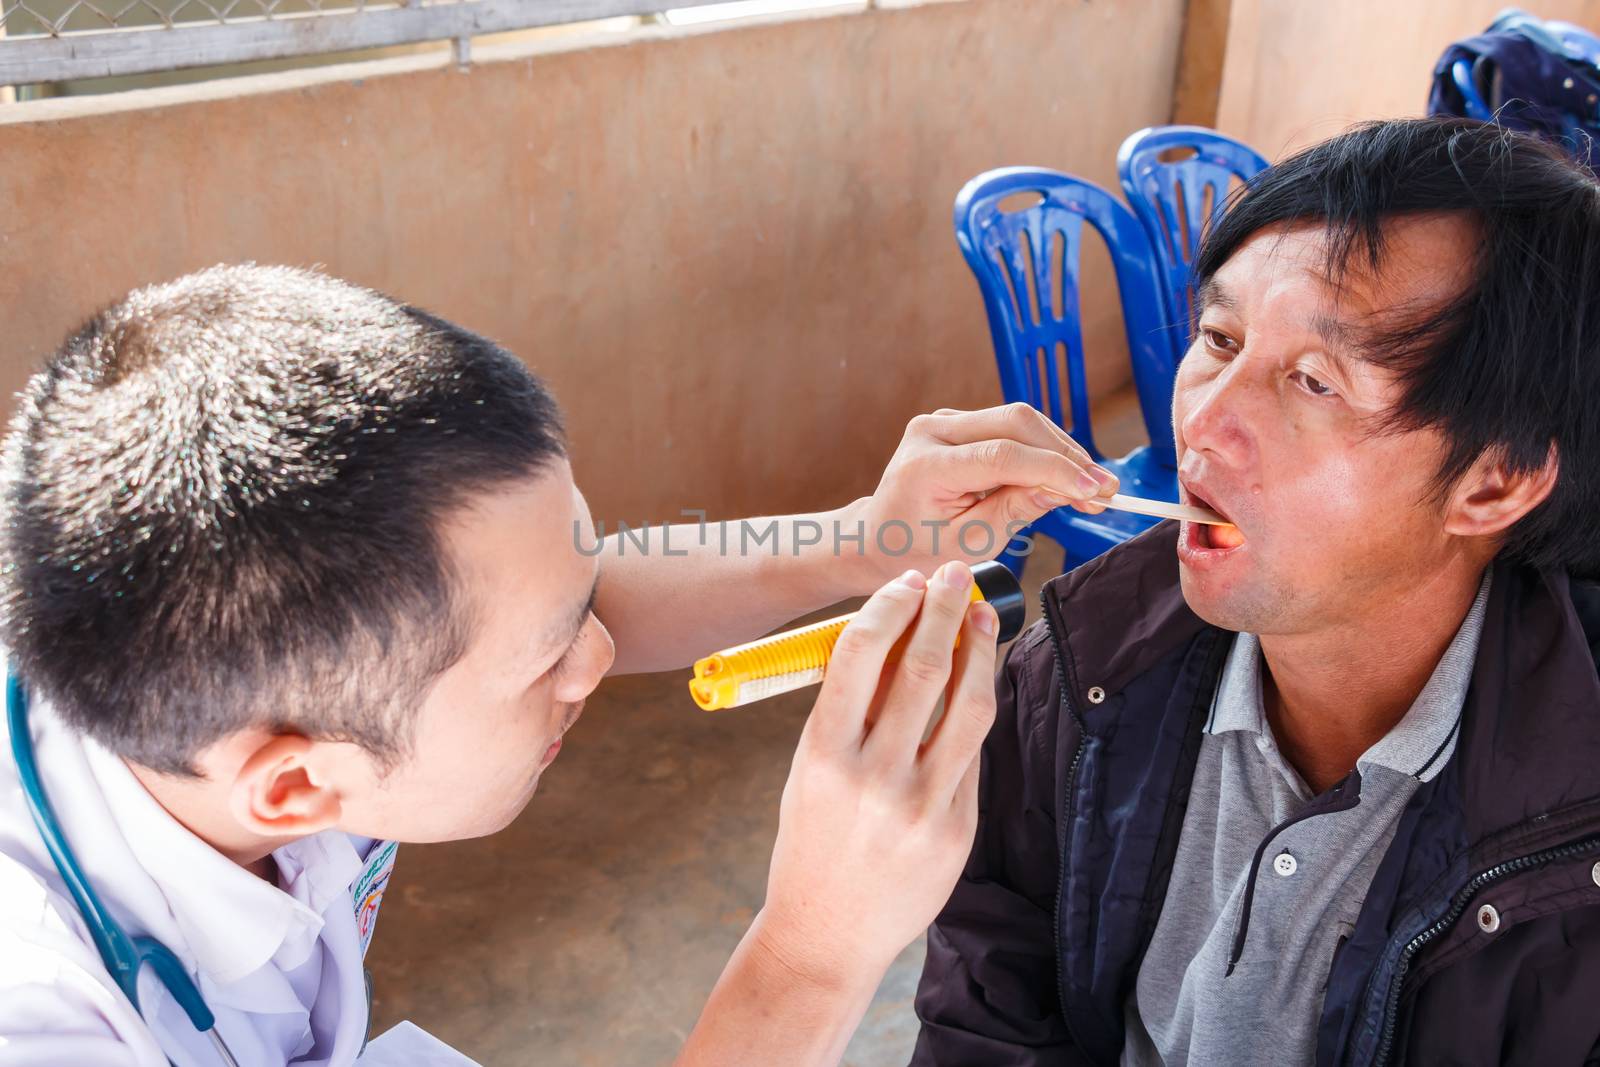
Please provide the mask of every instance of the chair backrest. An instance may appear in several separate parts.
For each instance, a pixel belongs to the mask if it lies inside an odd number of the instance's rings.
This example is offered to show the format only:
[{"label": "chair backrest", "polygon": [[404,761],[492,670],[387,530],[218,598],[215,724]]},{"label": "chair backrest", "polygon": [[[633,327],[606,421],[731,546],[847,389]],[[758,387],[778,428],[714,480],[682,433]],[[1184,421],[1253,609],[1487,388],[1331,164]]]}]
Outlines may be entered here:
[{"label": "chair backrest", "polygon": [[[1248,181],[1268,166],[1267,161],[1247,145],[1205,127],[1181,126],[1148,127],[1131,134],[1120,147],[1117,159],[1119,176],[1126,197],[1143,224],[1159,264],[1170,339],[1176,361],[1180,361],[1190,338],[1192,265],[1207,227],[1225,208],[1232,180]],[[1162,161],[1163,154],[1183,157]]]},{"label": "chair backrest", "polygon": [[[1080,254],[1085,219],[1099,232],[1109,250],[1119,288],[1134,380],[1153,452],[1170,466],[1175,464],[1169,416],[1175,365],[1166,337],[1161,333],[1163,309],[1148,240],[1134,215],[1105,190],[1089,182],[1044,168],[1010,167],[985,172],[968,183],[955,198],[954,223],[958,244],[978,281],[987,313],[1004,395],[1008,401],[1029,403],[1069,431],[1097,460],[1103,457],[1093,439],[1085,374],[1079,298]],[[1002,210],[1001,202],[1018,194],[1037,196],[1037,202],[1021,210]],[[1068,411],[1064,411],[1060,368],[1065,366]]]},{"label": "chair backrest", "polygon": [[1466,59],[1457,59],[1450,65],[1450,76],[1457,90],[1461,95],[1465,117],[1483,121],[1490,121],[1493,116],[1489,107],[1482,97],[1475,82],[1472,62]]}]

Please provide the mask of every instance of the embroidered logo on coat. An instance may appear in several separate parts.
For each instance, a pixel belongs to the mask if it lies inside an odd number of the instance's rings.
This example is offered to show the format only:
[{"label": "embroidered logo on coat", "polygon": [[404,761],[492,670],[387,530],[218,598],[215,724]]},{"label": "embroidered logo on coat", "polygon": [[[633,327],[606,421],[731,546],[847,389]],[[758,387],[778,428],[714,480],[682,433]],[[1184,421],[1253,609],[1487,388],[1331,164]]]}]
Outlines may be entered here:
[{"label": "embroidered logo on coat", "polygon": [[376,843],[369,852],[364,871],[351,888],[358,935],[363,959],[370,944],[382,898],[394,866],[398,843],[391,841]]}]

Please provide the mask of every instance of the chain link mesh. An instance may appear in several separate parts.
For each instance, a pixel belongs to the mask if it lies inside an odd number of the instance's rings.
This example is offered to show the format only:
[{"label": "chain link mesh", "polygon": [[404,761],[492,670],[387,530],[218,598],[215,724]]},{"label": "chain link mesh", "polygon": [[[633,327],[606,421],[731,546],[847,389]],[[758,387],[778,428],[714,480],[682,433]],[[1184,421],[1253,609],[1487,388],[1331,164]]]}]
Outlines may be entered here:
[{"label": "chain link mesh", "polygon": [[444,6],[462,3],[466,0],[285,0],[0,0],[0,35],[8,38],[50,36],[82,31],[167,28],[195,24],[223,25],[244,20],[269,19],[280,16],[392,9],[407,6]]}]

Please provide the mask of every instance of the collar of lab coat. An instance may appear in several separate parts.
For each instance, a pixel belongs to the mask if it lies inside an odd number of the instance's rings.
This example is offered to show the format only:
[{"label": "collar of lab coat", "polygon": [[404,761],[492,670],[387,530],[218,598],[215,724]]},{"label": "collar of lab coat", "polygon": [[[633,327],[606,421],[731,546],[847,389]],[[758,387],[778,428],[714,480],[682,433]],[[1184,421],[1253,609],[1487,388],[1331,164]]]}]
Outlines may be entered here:
[{"label": "collar of lab coat", "polygon": [[362,863],[347,835],[328,830],[283,846],[274,852],[281,889],[248,872],[197,837],[163,809],[119,757],[66,727],[42,700],[29,711],[42,775],[69,842],[100,896],[132,934],[147,933],[160,939],[185,962],[220,986],[239,981],[270,962],[286,969],[302,964],[314,947],[330,904],[347,895]]}]

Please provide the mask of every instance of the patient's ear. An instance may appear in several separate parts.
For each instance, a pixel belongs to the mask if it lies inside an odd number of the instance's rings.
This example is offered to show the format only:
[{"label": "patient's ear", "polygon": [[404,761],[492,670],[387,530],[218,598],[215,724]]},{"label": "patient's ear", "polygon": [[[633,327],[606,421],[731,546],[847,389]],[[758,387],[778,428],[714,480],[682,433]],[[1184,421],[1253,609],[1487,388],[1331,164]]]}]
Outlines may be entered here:
[{"label": "patient's ear", "polygon": [[1545,500],[1553,489],[1559,470],[1559,454],[1552,441],[1544,463],[1535,471],[1513,471],[1506,464],[1503,456],[1496,452],[1483,455],[1452,490],[1445,518],[1445,532],[1467,537],[1498,537]]},{"label": "patient's ear", "polygon": [[316,760],[318,744],[297,734],[271,734],[248,756],[236,775],[230,795],[230,811],[239,824],[252,833],[269,838],[292,838],[306,836],[337,825],[342,812],[342,796]]}]

